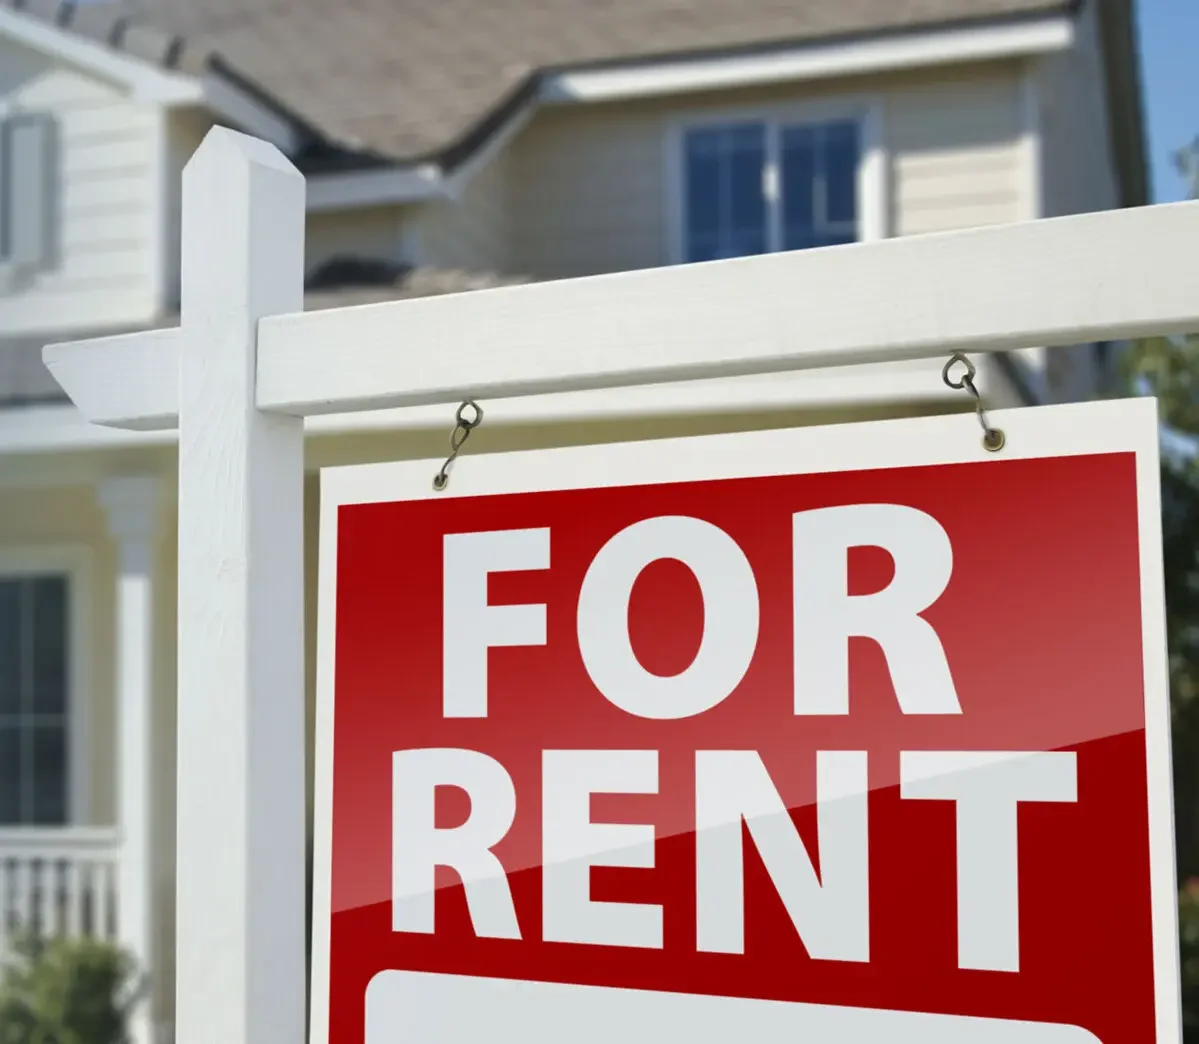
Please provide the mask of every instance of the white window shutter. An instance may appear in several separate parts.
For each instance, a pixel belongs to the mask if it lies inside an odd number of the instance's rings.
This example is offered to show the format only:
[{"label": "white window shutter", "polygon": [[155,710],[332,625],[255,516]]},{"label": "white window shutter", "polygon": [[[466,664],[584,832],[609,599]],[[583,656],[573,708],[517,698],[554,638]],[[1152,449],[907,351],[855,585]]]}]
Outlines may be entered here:
[{"label": "white window shutter", "polygon": [[10,129],[8,120],[0,117],[0,264],[7,262],[9,255],[9,216],[11,209],[11,184],[8,143]]},{"label": "white window shutter", "polygon": [[7,171],[7,262],[24,267],[40,267],[49,260],[52,232],[52,215],[51,204],[55,190],[53,122],[50,117],[38,114],[23,114],[10,118],[7,127],[6,167]]}]

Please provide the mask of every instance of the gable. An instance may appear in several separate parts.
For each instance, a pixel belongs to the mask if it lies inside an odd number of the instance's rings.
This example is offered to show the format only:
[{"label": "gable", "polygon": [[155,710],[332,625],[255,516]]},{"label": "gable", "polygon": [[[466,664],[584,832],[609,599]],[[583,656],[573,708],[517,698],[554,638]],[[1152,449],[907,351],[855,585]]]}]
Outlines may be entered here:
[{"label": "gable", "polygon": [[[39,60],[72,70],[94,82],[141,101],[180,102],[199,98],[197,86],[193,80],[159,68],[153,64],[121,53],[98,42],[86,40],[56,25],[48,24],[26,13],[0,7],[0,41],[19,52],[14,65],[17,70]],[[0,65],[0,83],[4,82],[6,70]],[[14,57],[5,55],[4,66]]]}]

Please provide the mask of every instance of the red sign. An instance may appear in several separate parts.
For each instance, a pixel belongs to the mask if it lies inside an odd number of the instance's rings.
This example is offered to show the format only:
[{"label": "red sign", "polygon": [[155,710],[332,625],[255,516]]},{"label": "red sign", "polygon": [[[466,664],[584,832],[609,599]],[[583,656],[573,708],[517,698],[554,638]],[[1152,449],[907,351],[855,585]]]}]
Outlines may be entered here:
[{"label": "red sign", "polygon": [[1015,411],[1003,417],[1008,448],[985,454],[967,416],[462,459],[442,495],[428,488],[437,464],[372,465],[327,473],[323,493],[314,1040],[351,1044],[404,1042],[673,1040],[1004,1042],[1178,1042],[1177,956],[1154,407],[1137,402]]}]

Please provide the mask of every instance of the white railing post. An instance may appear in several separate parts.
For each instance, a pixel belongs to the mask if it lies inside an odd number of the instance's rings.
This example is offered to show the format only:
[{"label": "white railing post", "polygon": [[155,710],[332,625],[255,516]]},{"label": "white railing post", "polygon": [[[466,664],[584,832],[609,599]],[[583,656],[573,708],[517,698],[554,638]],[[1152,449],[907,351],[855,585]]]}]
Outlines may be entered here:
[{"label": "white railing post", "polygon": [[178,725],[176,1039],[181,1044],[301,1044],[305,1026],[305,822],[303,628],[303,432],[301,418],[261,414],[256,407],[256,320],[265,315],[303,309],[304,179],[273,146],[218,127],[210,132],[183,172],[181,354],[179,388]]}]

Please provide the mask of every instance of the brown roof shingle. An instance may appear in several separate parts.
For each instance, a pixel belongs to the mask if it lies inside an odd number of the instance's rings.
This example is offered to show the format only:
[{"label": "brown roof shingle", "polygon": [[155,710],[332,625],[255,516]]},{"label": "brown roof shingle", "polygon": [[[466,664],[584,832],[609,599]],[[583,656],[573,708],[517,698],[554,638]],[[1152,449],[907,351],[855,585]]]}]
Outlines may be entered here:
[{"label": "brown roof shingle", "polygon": [[[437,156],[451,149],[541,70],[650,57],[724,51],[1037,14],[1073,7],[1072,0],[338,0],[118,0],[74,8],[69,24],[73,30],[164,65],[195,71],[215,60],[333,143],[397,161]],[[21,7],[51,21],[64,10],[62,0],[27,0]]]}]

